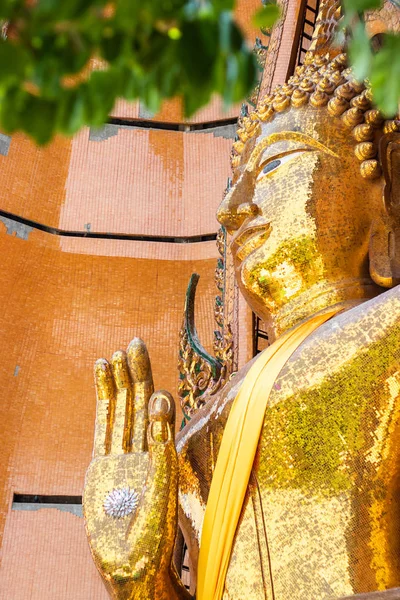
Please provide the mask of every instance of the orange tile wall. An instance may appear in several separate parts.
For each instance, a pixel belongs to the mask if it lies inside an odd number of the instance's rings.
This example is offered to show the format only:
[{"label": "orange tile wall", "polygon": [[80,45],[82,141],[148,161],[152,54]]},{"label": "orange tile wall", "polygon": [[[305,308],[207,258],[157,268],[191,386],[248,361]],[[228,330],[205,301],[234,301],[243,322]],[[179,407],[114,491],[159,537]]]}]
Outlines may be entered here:
[{"label": "orange tile wall", "polygon": [[[176,393],[178,336],[181,323],[185,291],[191,273],[195,271],[201,274],[197,326],[203,343],[210,349],[212,345],[215,259],[176,261],[101,256],[85,251],[85,245],[93,240],[75,240],[75,252],[64,252],[60,246],[60,238],[33,230],[26,241],[6,234],[4,225],[0,222],[0,254],[5,257],[0,274],[0,331],[1,343],[0,377],[2,384],[0,458],[0,530],[7,526],[0,577],[0,598],[8,599],[97,598],[97,573],[89,568],[85,587],[75,565],[85,541],[82,519],[45,510],[27,514],[10,511],[13,493],[78,495],[82,492],[84,473],[90,461],[95,413],[95,402],[92,371],[93,361],[100,356],[110,357],[115,349],[124,348],[135,334],[140,336],[148,343],[156,386]],[[65,550],[55,559],[51,532],[55,521]],[[27,566],[32,560],[41,573],[32,575],[32,588],[26,582]],[[60,579],[69,582],[64,596],[57,596]],[[34,546],[43,549],[44,557],[29,557]],[[45,567],[46,561],[56,566],[57,582],[53,581],[55,571]],[[92,585],[94,595],[82,595]],[[28,530],[32,530],[32,540],[26,541]],[[22,578],[24,585],[15,584],[15,578]],[[64,552],[71,558],[63,561]]]},{"label": "orange tile wall", "polygon": [[76,135],[72,145],[70,166],[66,186],[66,193],[58,225],[65,230],[85,230],[85,224],[90,223],[92,231],[103,232],[185,236],[214,233],[218,230],[215,212],[229,173],[229,154],[232,140],[215,136],[211,133],[188,133],[169,131],[130,129],[119,129],[118,134],[102,142],[90,141],[88,129]]},{"label": "orange tile wall", "polygon": [[46,225],[74,231],[84,231],[89,223],[93,232],[185,236],[215,233],[218,228],[215,213],[225,187],[230,167],[229,156],[232,140],[217,136],[212,133],[188,133],[169,131],[115,128],[116,134],[103,141],[89,141],[89,129],[82,130],[72,141],[59,140],[40,150],[22,136],[13,137],[8,156],[0,156],[0,208]]},{"label": "orange tile wall", "polygon": [[105,589],[93,563],[83,530],[82,519],[73,515],[53,509],[42,510],[35,512],[13,511],[8,520],[4,538],[0,586],[0,599],[8,600],[110,600]]},{"label": "orange tile wall", "polygon": [[36,147],[33,142],[23,135],[15,134],[12,138],[7,157],[0,155],[0,208],[18,215],[53,226],[58,226],[60,212],[64,201],[66,192],[65,188],[69,167],[72,143],[71,139],[58,138],[46,147],[42,148]]}]

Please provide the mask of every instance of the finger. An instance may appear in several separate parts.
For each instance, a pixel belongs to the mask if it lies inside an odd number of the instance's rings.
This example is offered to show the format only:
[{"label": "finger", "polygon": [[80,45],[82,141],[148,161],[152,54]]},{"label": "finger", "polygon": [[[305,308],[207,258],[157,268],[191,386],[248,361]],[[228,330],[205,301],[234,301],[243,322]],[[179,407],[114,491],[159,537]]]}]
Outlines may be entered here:
[{"label": "finger", "polygon": [[147,349],[143,341],[139,338],[134,338],[129,345],[127,351],[128,363],[133,383],[133,419],[132,442],[131,450],[139,452],[147,450],[148,405],[150,397],[153,393],[154,389],[150,360]]},{"label": "finger", "polygon": [[111,447],[111,422],[113,418],[113,413],[115,409],[115,387],[111,368],[108,362],[104,359],[100,359],[96,361],[94,368],[94,373],[97,401],[94,445],[93,456],[102,456],[110,453]]},{"label": "finger", "polygon": [[112,355],[111,363],[116,389],[115,416],[112,424],[111,443],[111,454],[119,454],[129,451],[132,432],[132,406],[133,402],[132,391],[132,385],[128,367],[126,352],[118,351]]}]

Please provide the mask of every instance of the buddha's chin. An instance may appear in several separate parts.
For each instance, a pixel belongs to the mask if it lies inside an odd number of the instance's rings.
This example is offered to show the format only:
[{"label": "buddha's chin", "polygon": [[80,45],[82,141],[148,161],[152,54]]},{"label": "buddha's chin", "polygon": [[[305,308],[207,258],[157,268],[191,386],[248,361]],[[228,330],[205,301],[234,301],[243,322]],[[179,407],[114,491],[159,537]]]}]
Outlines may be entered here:
[{"label": "buddha's chin", "polygon": [[266,289],[261,295],[257,290],[256,290],[250,279],[246,277],[246,272],[241,269],[240,272],[240,276],[237,278],[240,290],[246,302],[255,314],[264,321],[270,321],[272,316],[277,309],[276,303]]}]

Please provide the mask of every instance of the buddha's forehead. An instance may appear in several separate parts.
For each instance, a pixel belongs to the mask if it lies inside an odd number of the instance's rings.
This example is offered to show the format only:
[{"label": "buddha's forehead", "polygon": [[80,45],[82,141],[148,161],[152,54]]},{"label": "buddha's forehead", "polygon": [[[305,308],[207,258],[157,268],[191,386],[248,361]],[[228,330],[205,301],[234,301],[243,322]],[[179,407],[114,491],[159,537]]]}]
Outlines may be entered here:
[{"label": "buddha's forehead", "polygon": [[[264,140],[271,139],[271,143],[276,139],[285,139],[286,132],[289,140],[292,133],[302,134],[317,141],[318,142],[328,146],[340,144],[347,144],[352,142],[350,133],[339,119],[331,116],[325,108],[316,108],[308,106],[301,109],[290,110],[275,116],[273,120],[267,123],[260,123],[260,131],[253,142],[253,149]],[[273,134],[280,134],[278,137]]]},{"label": "buddha's forehead", "polygon": [[331,116],[325,108],[315,108],[307,105],[303,108],[290,110],[275,115],[270,122],[259,122],[257,134],[251,137],[246,143],[241,156],[241,163],[235,174],[234,182],[238,181],[241,174],[253,164],[255,155],[261,150],[276,147],[278,153],[291,149],[294,142],[307,144],[307,139],[312,145],[313,140],[319,145],[329,150],[337,156],[351,157],[353,160],[353,152],[348,151],[354,147],[354,141],[349,130],[342,122],[340,118]]}]

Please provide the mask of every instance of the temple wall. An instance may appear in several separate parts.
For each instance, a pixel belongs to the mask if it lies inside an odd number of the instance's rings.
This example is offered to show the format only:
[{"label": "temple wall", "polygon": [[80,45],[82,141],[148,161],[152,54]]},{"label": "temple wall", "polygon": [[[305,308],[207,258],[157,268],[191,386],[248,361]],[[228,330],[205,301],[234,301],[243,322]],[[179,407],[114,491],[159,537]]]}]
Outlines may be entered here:
[{"label": "temple wall", "polygon": [[[0,255],[5,257],[0,274],[0,314],[2,402],[0,412],[3,433],[0,439],[0,527],[7,521],[0,575],[0,599],[55,598],[62,581],[70,581],[62,598],[98,598],[98,576],[93,568],[88,570],[87,580],[82,588],[81,568],[74,568],[82,553],[89,565],[85,536],[82,519],[47,509],[27,514],[12,510],[13,493],[49,495],[81,495],[83,487],[84,475],[91,458],[95,412],[95,398],[92,374],[93,362],[100,356],[110,357],[114,350],[125,347],[136,334],[147,342],[152,361],[155,384],[176,394],[178,337],[187,282],[193,270],[201,274],[197,326],[203,343],[211,351],[213,324],[215,250],[199,260],[135,258],[134,247],[129,252],[129,245],[138,242],[112,241],[113,249],[108,253],[109,240],[66,239],[33,230],[25,240],[9,234],[0,222]],[[26,582],[29,572],[24,567],[33,560],[32,588]],[[54,526],[59,538],[58,562],[54,557],[55,547]],[[56,564],[57,582],[53,588],[51,564]],[[35,543],[43,555],[30,558]],[[23,576],[23,586],[17,583]]]},{"label": "temple wall", "polygon": [[0,156],[0,208],[44,225],[74,231],[167,236],[188,236],[215,233],[219,227],[214,215],[229,173],[229,154],[235,127],[218,129],[211,132],[184,132],[120,127],[109,125],[99,131],[83,130],[72,141],[58,140],[45,149],[38,149],[20,135],[13,139],[7,156]]},{"label": "temple wall", "polygon": [[[45,149],[39,149],[22,136],[14,136],[0,158],[0,210],[35,222],[30,226],[0,215],[0,252],[3,259],[0,274],[0,314],[2,402],[0,406],[2,433],[0,440],[0,539],[4,533],[0,574],[0,597],[9,600],[68,598],[101,598],[104,591],[88,552],[82,517],[46,508],[32,512],[12,509],[13,494],[81,496],[85,472],[91,458],[95,412],[95,397],[92,373],[94,361],[101,356],[109,357],[117,349],[125,347],[136,334],[148,343],[156,387],[168,389],[176,396],[178,376],[177,357],[186,288],[191,274],[197,271],[201,275],[195,320],[203,345],[212,352],[215,294],[214,271],[218,254],[215,242],[185,243],[163,243],[163,236],[187,236],[217,233],[215,214],[229,171],[230,130],[190,133],[130,128],[107,127],[102,131],[83,130],[72,141],[59,139]],[[35,223],[68,231],[155,236],[159,241],[148,242],[114,239],[66,237],[37,230]],[[178,409],[177,424],[182,420]]]},{"label": "temple wall", "polygon": [[92,560],[83,527],[82,518],[54,509],[43,509],[35,512],[13,511],[8,520],[3,545],[4,557],[2,563],[0,587],[0,597],[5,600],[109,600],[108,594]]},{"label": "temple wall", "polygon": [[[92,373],[94,360],[101,356],[110,357],[114,350],[125,347],[136,334],[148,344],[156,387],[170,390],[176,396],[178,376],[177,357],[186,288],[192,272],[201,274],[196,313],[198,331],[203,344],[212,352],[215,294],[214,271],[218,253],[214,242],[186,243],[163,243],[163,236],[185,236],[217,233],[215,214],[229,171],[229,150],[231,142],[224,129],[219,136],[211,132],[192,133],[116,128],[95,133],[85,129],[71,141],[58,139],[48,147],[40,150],[22,136],[13,136],[6,153],[0,156],[0,209],[48,227],[69,231],[158,236],[157,242],[69,237],[50,234],[0,215],[0,252],[3,259],[0,274],[0,314],[2,402],[0,406],[2,433],[0,440],[0,538],[4,532],[0,573],[0,597],[9,600],[106,597],[89,555],[82,518],[47,507],[37,511],[17,511],[12,508],[13,494],[76,496],[82,495],[84,475],[91,458],[95,412],[95,397]],[[182,420],[178,409],[177,424]]]}]

